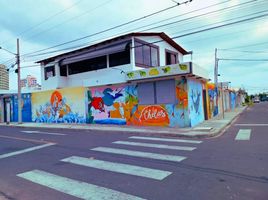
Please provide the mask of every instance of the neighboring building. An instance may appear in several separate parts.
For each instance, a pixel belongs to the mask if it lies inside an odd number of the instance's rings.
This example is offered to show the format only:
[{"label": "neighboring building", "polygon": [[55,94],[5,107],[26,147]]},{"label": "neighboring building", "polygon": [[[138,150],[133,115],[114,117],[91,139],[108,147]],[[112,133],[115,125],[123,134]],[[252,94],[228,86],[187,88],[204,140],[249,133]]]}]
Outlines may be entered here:
[{"label": "neighboring building", "polygon": [[31,75],[27,75],[27,77],[23,79],[20,80],[20,84],[22,89],[33,90],[40,90],[41,88],[41,87],[37,82],[37,78]]},{"label": "neighboring building", "polygon": [[8,90],[9,88],[9,71],[8,73],[7,69],[5,65],[0,64],[0,89],[4,90]]}]

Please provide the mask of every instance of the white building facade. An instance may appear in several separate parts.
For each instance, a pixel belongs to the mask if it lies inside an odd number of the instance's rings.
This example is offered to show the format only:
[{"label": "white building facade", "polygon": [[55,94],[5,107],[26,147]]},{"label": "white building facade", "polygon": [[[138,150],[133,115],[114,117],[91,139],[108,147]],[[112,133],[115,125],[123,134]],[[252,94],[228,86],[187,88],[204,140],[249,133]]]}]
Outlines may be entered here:
[{"label": "white building facade", "polygon": [[173,64],[182,63],[184,55],[189,53],[176,43],[164,33],[132,33],[126,35],[111,39],[94,45],[46,59],[38,62],[41,63],[42,87],[43,90],[56,89],[68,87],[84,86],[85,87],[97,86],[122,83],[126,82],[125,76],[126,72],[133,71],[145,68],[155,67]]}]

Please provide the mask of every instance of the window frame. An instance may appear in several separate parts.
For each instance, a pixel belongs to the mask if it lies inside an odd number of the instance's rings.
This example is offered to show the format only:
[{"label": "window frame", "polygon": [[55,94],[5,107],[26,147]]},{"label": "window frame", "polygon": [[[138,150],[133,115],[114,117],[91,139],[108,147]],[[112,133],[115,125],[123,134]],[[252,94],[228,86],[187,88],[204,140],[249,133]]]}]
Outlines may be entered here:
[{"label": "window frame", "polygon": [[[134,38],[134,47],[135,61],[134,61],[136,66],[146,68],[148,68],[160,66],[160,57],[159,46],[155,45],[140,39],[136,38]],[[150,65],[148,65],[144,64],[144,57],[142,54],[142,56],[143,63],[137,63],[136,48],[136,42],[140,43],[142,46],[140,47],[146,46],[150,47]],[[152,53],[151,48],[155,48],[157,51],[157,66],[153,66],[152,63]],[[143,54],[144,50],[142,47],[142,53]]]},{"label": "window frame", "polygon": [[[70,64],[68,64],[68,70],[67,68],[68,76],[76,75],[78,74],[90,72],[99,70],[106,69],[108,68],[107,63],[107,55],[102,56],[96,57],[81,61]],[[83,63],[89,62],[89,60],[96,60],[97,62],[98,58],[99,60],[104,59],[105,59],[105,67],[97,68],[92,69],[91,66],[92,66],[94,62],[91,62],[89,66],[89,64],[84,64],[85,71],[74,70],[74,69],[78,67],[74,65],[83,65]],[[82,66],[78,66],[80,67]]]},{"label": "window frame", "polygon": [[54,70],[51,70],[52,72],[52,77],[55,77],[56,73],[55,75],[55,65],[51,65],[49,66],[45,66],[44,69],[44,79],[47,80],[51,77],[51,75],[49,78],[47,75],[47,71],[45,71],[49,68],[52,68]]},{"label": "window frame", "polygon": [[174,65],[172,64],[168,64],[167,61],[167,53],[171,54],[176,56],[176,63],[173,64],[178,64],[179,62],[179,56],[178,52],[173,51],[168,49],[165,49],[165,64],[168,65]]}]

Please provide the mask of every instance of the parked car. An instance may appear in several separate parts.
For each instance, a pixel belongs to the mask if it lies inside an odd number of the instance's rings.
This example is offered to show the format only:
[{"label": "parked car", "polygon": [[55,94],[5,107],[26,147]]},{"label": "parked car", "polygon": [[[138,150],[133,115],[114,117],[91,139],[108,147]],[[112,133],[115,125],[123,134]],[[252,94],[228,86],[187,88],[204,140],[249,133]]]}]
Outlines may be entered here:
[{"label": "parked car", "polygon": [[260,103],[260,100],[258,99],[254,99],[254,101],[252,102],[256,103]]}]

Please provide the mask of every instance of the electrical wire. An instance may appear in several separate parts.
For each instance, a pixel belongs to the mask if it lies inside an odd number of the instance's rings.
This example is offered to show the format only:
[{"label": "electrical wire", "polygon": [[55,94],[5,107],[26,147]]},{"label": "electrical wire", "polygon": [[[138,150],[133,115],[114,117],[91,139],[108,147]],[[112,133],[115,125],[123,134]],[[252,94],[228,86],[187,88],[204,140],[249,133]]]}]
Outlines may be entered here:
[{"label": "electrical wire", "polygon": [[80,17],[84,15],[88,14],[97,9],[113,1],[114,0],[108,0],[101,4],[81,14],[71,18],[65,21],[55,25],[49,28],[32,35],[26,39],[23,40],[25,41],[29,41],[29,40],[34,38],[40,35],[56,28],[58,28],[63,25]]},{"label": "electrical wire", "polygon": [[155,15],[169,10],[181,5],[189,3],[193,1],[194,0],[188,0],[181,3],[177,3],[176,5],[172,6],[169,7],[158,11],[145,16],[141,17],[135,19],[118,25],[101,31],[88,35],[72,40],[60,44],[54,45],[54,46],[43,49],[36,51],[25,54],[22,56],[28,55],[34,53],[36,53],[51,49],[68,44],[76,42],[90,37],[116,29],[130,24],[136,22],[150,17]]},{"label": "electrical wire", "polygon": [[254,61],[260,62],[258,61],[263,62],[264,62],[268,61],[268,59],[246,59],[232,58],[218,58],[219,60],[226,61],[241,61],[252,62],[250,61],[256,62]]},{"label": "electrical wire", "polygon": [[[55,18],[57,16],[69,10],[77,5],[83,1],[84,0],[80,0],[70,6],[50,16],[40,22],[39,23],[32,26],[31,27],[24,30],[17,35],[20,36],[23,34],[27,33],[32,30],[36,28],[50,20]],[[2,45],[6,43],[7,42],[11,41],[11,39],[7,40],[2,43]]]},{"label": "electrical wire", "polygon": [[[194,16],[189,18],[187,18],[174,22],[172,22],[172,24],[181,22],[192,19],[197,18],[214,13],[227,10],[227,9],[236,8],[234,7],[245,5],[254,2],[256,2],[256,0],[252,0],[243,3],[234,5],[235,6],[230,6],[225,8],[210,12],[199,15]],[[34,54],[32,55],[28,54],[28,56],[35,56],[48,54],[53,53],[59,52],[67,50],[74,49],[79,47],[79,45],[77,46],[70,47],[63,49],[50,51],[46,53]],[[224,1],[226,2],[220,2],[222,3],[215,4],[205,7],[206,8],[217,5],[228,2],[229,1]],[[170,25],[170,23],[162,25],[161,26],[161,27]],[[152,28],[141,31],[139,32],[144,32],[150,30],[152,30],[150,29]],[[199,11],[203,9],[204,8],[195,10],[194,11]],[[90,44],[86,43],[80,46],[88,45]],[[158,27],[153,27],[152,29],[155,28],[157,28]],[[129,31],[128,31],[124,33],[129,33]],[[192,13],[193,11],[192,11],[188,13]],[[99,40],[95,40],[93,42],[97,41]],[[122,35],[122,33],[118,34],[121,35]],[[180,16],[182,15],[177,15]],[[154,22],[153,24],[155,24]]]},{"label": "electrical wire", "polygon": [[[216,26],[203,29],[195,31],[180,35],[172,37],[171,38],[171,39],[175,39],[188,36],[191,35],[200,33],[216,29],[228,26],[234,25],[240,23],[242,23],[254,20],[268,16],[268,13],[261,15],[236,21],[224,24],[223,24]],[[159,43],[165,41],[161,39],[150,43],[148,44],[154,44]],[[257,12],[249,15],[255,15],[263,12],[267,12],[267,9],[266,11]],[[144,45],[138,45],[136,46],[130,48],[137,48]],[[230,19],[228,20],[224,20],[226,21],[230,21]],[[203,27],[199,27],[197,28],[201,28]],[[247,15],[245,16],[250,16],[248,15]],[[244,15],[243,17],[245,17]],[[231,20],[233,20],[232,18]],[[220,23],[222,23],[221,21]],[[217,22],[216,24],[218,24]],[[36,54],[35,56],[37,56]]]}]

